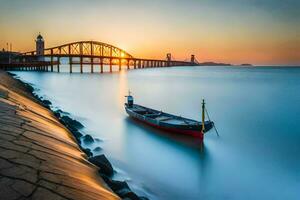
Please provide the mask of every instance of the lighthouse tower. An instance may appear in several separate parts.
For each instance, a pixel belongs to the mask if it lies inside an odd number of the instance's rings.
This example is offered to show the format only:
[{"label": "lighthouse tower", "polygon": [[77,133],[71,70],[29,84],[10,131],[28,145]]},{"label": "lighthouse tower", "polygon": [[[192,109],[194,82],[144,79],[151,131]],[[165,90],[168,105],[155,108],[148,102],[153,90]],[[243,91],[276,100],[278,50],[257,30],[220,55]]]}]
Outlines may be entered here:
[{"label": "lighthouse tower", "polygon": [[44,40],[42,36],[41,35],[40,33],[37,37],[36,42],[36,55],[39,56],[43,56],[44,54]]}]

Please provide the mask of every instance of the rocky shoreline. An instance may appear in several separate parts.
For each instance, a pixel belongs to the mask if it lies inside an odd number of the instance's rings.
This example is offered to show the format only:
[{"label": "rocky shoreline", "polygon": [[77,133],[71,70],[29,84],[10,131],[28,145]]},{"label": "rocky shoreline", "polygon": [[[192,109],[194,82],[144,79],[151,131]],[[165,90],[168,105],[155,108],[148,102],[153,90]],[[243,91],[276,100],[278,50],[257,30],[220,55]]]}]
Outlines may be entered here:
[{"label": "rocky shoreline", "polygon": [[7,73],[19,84],[23,85],[26,91],[23,92],[29,93],[37,103],[41,105],[53,113],[53,114],[60,123],[71,132],[75,139],[80,149],[85,153],[88,158],[88,161],[98,167],[98,172],[99,176],[103,179],[110,189],[122,199],[131,200],[146,200],[149,198],[139,196],[133,192],[125,181],[121,181],[113,180],[112,176],[115,172],[111,164],[104,154],[100,155],[94,156],[91,150],[87,148],[85,148],[81,145],[81,141],[84,141],[84,143],[90,143],[94,142],[94,138],[89,135],[83,135],[80,130],[84,127],[81,123],[73,119],[66,114],[61,110],[51,110],[51,105],[52,103],[48,100],[38,96],[34,91],[34,88],[29,84],[25,83],[18,79],[15,75],[11,73]]}]

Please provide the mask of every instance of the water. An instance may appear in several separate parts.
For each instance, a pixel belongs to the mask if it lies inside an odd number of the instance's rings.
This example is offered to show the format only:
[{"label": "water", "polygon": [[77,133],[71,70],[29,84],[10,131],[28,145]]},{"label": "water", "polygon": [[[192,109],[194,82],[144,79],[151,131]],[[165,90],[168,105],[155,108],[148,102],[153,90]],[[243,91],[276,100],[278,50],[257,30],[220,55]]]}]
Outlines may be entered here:
[{"label": "water", "polygon": [[[299,125],[300,119],[300,68],[277,68],[265,67],[261,68],[219,67],[175,67],[169,68],[123,71],[111,74],[99,74],[16,72],[22,79],[33,84],[39,89],[38,93],[45,96],[52,101],[55,106],[68,112],[77,119],[81,120],[86,127],[83,131],[101,140],[89,147],[93,148],[99,146],[104,149],[100,153],[106,154],[117,170],[116,179],[126,179],[134,190],[153,199],[185,199],[189,200],[198,199],[300,199],[300,189],[300,129]],[[205,136],[204,147],[201,151],[198,141],[164,133],[135,122],[128,118],[124,110],[124,97],[130,87],[137,103],[179,115],[200,120],[201,116],[201,99],[205,97],[210,116],[215,122],[220,134],[219,138],[212,130]]]}]

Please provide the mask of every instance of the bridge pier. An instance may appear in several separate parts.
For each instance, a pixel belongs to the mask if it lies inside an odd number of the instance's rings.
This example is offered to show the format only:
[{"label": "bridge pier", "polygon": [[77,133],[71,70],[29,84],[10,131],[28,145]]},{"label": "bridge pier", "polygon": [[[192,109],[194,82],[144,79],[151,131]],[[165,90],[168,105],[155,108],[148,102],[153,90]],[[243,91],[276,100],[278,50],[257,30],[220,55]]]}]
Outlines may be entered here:
[{"label": "bridge pier", "polygon": [[100,73],[103,73],[103,58],[100,58]]},{"label": "bridge pier", "polygon": [[83,73],[83,58],[84,57],[80,56],[80,73]]},{"label": "bridge pier", "polygon": [[110,57],[109,61],[110,73],[112,73],[112,59]]},{"label": "bridge pier", "polygon": [[71,74],[72,72],[72,57],[69,57],[69,64],[70,70],[69,68]]},{"label": "bridge pier", "polygon": [[53,72],[53,58],[52,54],[50,58],[51,64],[51,72]]},{"label": "bridge pier", "polygon": [[134,60],[134,69],[136,69],[136,60]]},{"label": "bridge pier", "polygon": [[130,68],[130,60],[128,58],[127,63],[127,70],[131,69]]},{"label": "bridge pier", "polygon": [[60,72],[60,57],[57,57],[57,72]]},{"label": "bridge pier", "polygon": [[119,69],[119,71],[121,71],[121,67],[122,63],[121,64],[122,60],[120,59],[118,59]]},{"label": "bridge pier", "polygon": [[94,61],[93,63],[94,59],[95,58],[91,58],[91,73],[94,73]]}]

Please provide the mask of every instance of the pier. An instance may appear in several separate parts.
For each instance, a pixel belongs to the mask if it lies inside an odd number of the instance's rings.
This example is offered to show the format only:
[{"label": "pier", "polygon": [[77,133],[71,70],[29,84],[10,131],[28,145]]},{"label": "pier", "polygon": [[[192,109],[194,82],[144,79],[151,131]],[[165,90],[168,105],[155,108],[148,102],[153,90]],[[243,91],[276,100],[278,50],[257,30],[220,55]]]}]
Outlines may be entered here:
[{"label": "pier", "polygon": [[17,56],[13,63],[0,64],[0,68],[7,70],[29,70],[40,71],[61,72],[61,60],[63,59],[68,60],[68,71],[73,74],[73,65],[80,65],[80,72],[82,74],[87,64],[91,73],[94,73],[95,67],[99,67],[101,73],[103,73],[105,65],[109,67],[109,72],[113,72],[113,67],[117,68],[120,71],[124,67],[128,70],[133,69],[156,68],[178,66],[192,66],[199,65],[193,54],[191,57],[190,61],[185,61],[173,60],[170,53],[167,54],[166,59],[161,59],[138,58],[133,56],[124,50],[115,46],[106,43],[94,41],[81,41],[69,43],[49,48],[44,48],[44,42],[43,38],[40,34],[36,40],[36,50],[23,53]]}]

